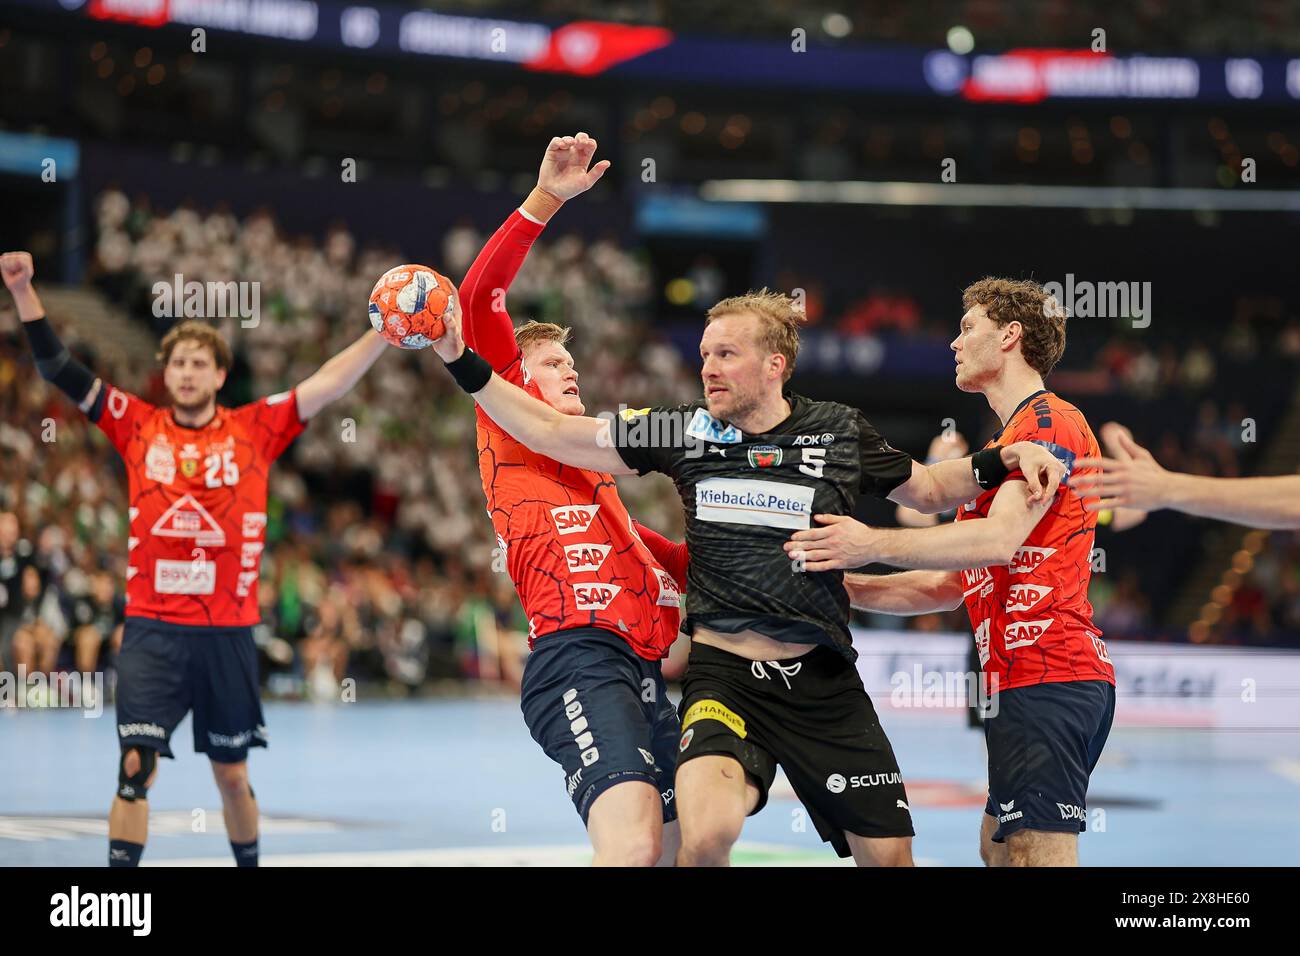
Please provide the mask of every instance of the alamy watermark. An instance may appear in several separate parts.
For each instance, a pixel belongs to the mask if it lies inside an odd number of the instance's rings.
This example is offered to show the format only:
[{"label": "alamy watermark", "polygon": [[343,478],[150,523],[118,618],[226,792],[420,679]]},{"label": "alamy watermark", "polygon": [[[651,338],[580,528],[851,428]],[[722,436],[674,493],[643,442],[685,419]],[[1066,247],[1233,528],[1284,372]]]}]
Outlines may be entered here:
[{"label": "alamy watermark", "polygon": [[1057,317],[1064,315],[1071,318],[1112,318],[1131,319],[1133,329],[1145,329],[1151,324],[1152,282],[1094,282],[1087,280],[1076,281],[1074,273],[1067,273],[1064,283],[1050,282],[1043,285],[1044,292],[1052,297],[1044,306],[1047,315]]},{"label": "alamy watermark", "polygon": [[86,673],[72,672],[47,675],[43,671],[29,674],[25,665],[19,665],[16,672],[0,671],[0,709],[19,708],[74,708],[83,710],[83,718],[97,718],[103,714],[104,676],[102,672]]},{"label": "alamy watermark", "polygon": [[242,328],[254,328],[260,324],[260,281],[185,281],[182,274],[176,273],[171,282],[159,280],[151,286],[154,297],[152,311],[154,316],[160,318],[195,318],[208,319],[238,317]]},{"label": "alamy watermark", "polygon": [[890,702],[893,707],[906,709],[917,708],[945,709],[971,707],[977,708],[983,717],[996,717],[998,712],[999,675],[995,673],[943,670],[925,670],[919,662],[910,669],[894,671],[890,679]]}]

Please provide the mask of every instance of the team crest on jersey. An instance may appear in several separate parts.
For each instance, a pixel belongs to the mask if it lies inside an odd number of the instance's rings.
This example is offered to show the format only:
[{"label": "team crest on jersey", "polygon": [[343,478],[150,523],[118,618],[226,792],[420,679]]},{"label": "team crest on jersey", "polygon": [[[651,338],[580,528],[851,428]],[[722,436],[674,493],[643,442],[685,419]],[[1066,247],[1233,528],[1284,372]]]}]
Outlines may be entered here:
[{"label": "team crest on jersey", "polygon": [[732,444],[742,442],[743,434],[736,426],[725,424],[712,416],[703,408],[697,410],[685,434],[720,444]]},{"label": "team crest on jersey", "polygon": [[175,456],[172,448],[165,436],[158,434],[154,439],[147,451],[145,459],[145,475],[147,479],[164,484],[171,484],[175,478],[176,466]]},{"label": "team crest on jersey", "polygon": [[779,466],[783,459],[783,451],[778,445],[761,445],[748,448],[748,462],[752,468],[770,468]]},{"label": "team crest on jersey", "polygon": [[198,460],[200,456],[197,446],[193,443],[187,443],[183,445],[179,455],[181,462],[181,471],[183,476],[187,478],[192,478],[197,474],[198,468]]}]

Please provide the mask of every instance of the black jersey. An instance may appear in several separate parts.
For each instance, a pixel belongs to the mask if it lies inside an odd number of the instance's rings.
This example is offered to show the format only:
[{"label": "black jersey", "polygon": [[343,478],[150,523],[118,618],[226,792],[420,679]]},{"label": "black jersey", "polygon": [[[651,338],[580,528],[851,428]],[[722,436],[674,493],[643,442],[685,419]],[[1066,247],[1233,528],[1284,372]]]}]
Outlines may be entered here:
[{"label": "black jersey", "polygon": [[889,446],[859,410],[837,403],[812,401],[787,391],[791,415],[766,434],[749,435],[709,414],[702,399],[672,408],[625,410],[612,424],[613,441],[625,463],[640,474],[658,470],[673,478],[683,503],[689,556],[686,633],[700,624],[731,633],[748,627],[784,640],[829,644],[854,661],[848,626],[849,602],[841,571],[806,573],[782,549],[794,531],[812,527],[814,514],[852,515],[860,492],[884,497],[911,476],[912,458]]}]

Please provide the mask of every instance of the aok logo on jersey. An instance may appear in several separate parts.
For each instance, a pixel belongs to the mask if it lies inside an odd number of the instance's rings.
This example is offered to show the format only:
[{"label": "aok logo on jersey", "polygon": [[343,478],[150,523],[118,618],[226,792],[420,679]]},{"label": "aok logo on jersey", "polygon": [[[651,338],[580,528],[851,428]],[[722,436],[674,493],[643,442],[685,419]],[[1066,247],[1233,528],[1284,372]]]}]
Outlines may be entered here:
[{"label": "aok logo on jersey", "polygon": [[588,610],[605,610],[621,590],[623,586],[602,583],[594,584],[578,584],[572,585],[575,598],[576,609],[581,611]]},{"label": "aok logo on jersey", "polygon": [[575,572],[598,571],[604,563],[611,549],[612,545],[589,543],[581,543],[564,546],[567,564],[570,571]]},{"label": "aok logo on jersey", "polygon": [[1004,632],[1004,646],[1008,650],[1035,644],[1053,623],[1055,619],[1044,619],[1033,621],[1015,622],[1008,625]]},{"label": "aok logo on jersey", "polygon": [[1042,601],[1053,591],[1055,587],[1033,584],[1013,584],[1008,591],[1008,598],[1005,608],[1007,613],[1025,612],[1030,610]]},{"label": "aok logo on jersey", "polygon": [[1025,574],[1033,572],[1039,567],[1051,556],[1056,553],[1057,548],[1020,547],[1015,553],[1009,566],[1010,574]]},{"label": "aok logo on jersey", "polygon": [[599,503],[590,505],[568,505],[552,508],[550,514],[556,526],[558,534],[564,535],[582,532],[591,526],[600,507]]}]

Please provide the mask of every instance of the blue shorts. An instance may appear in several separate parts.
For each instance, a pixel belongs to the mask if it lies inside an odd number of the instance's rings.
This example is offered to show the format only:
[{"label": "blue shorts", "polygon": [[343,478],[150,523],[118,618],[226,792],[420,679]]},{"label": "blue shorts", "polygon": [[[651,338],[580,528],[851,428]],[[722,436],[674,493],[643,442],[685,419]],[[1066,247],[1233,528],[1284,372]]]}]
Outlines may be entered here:
[{"label": "blue shorts", "polygon": [[989,795],[985,812],[999,823],[992,840],[1001,843],[1010,834],[1022,829],[1077,833],[1086,830],[1086,798],[1090,774],[1097,764],[1111,728],[1115,705],[1115,687],[1104,680],[1041,683],[1002,691],[995,697],[997,713],[984,719],[988,755]]},{"label": "blue shorts", "polygon": [[521,708],[531,736],[564,771],[568,792],[585,825],[591,804],[604,790],[626,781],[643,780],[655,786],[662,798],[664,823],[677,819],[673,785],[680,726],[675,708],[668,699],[660,662],[641,659],[618,634],[598,628],[584,627],[555,632],[536,639],[522,676]]},{"label": "blue shorts", "polygon": [[146,745],[166,757],[174,757],[169,742],[176,727],[192,708],[194,750],[221,764],[245,761],[250,747],[267,745],[258,681],[257,654],[250,627],[220,627],[180,625],[139,617],[127,617],[117,665],[118,676],[116,706],[117,730],[122,748]]}]

